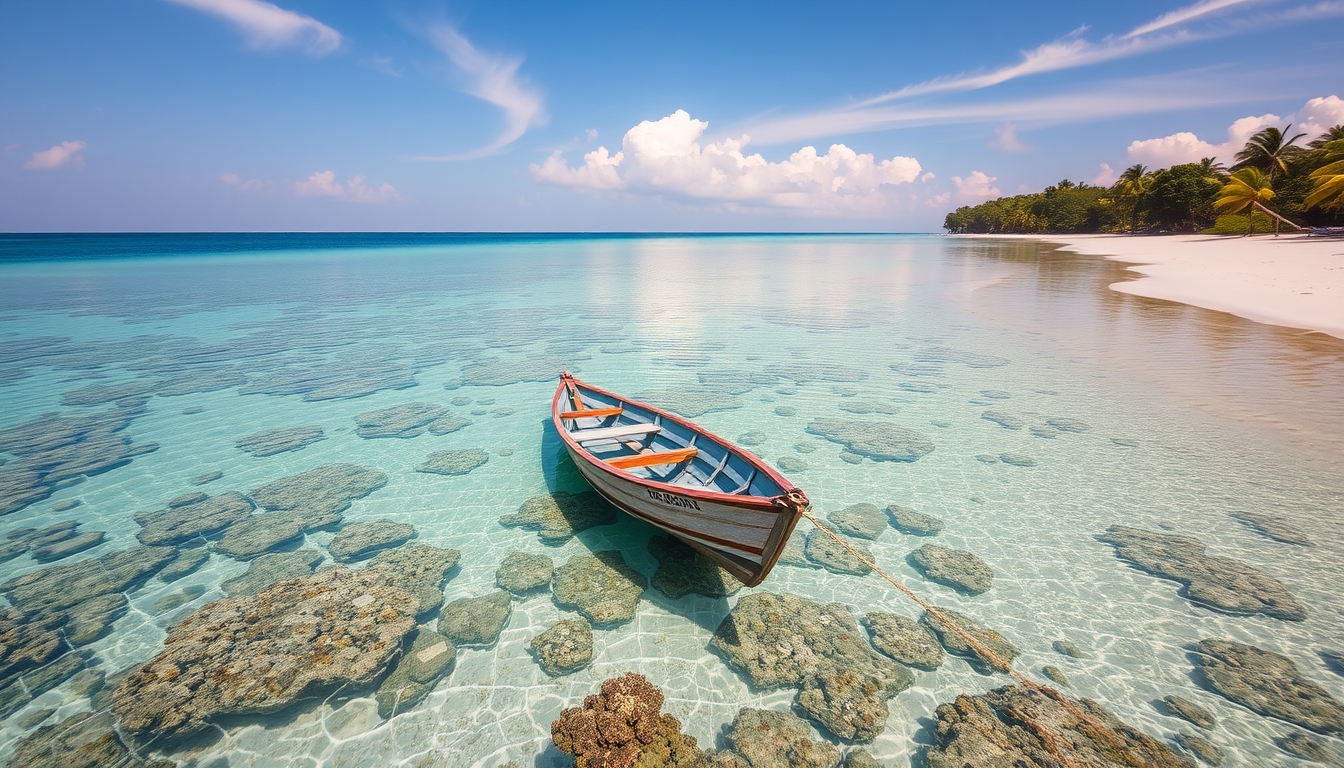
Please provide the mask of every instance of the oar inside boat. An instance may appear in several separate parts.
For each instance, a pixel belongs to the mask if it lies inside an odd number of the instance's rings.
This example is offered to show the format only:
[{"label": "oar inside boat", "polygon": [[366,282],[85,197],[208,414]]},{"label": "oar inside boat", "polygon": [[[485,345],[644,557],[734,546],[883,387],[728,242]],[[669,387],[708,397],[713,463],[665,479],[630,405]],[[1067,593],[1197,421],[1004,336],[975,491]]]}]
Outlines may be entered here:
[{"label": "oar inside boat", "polygon": [[806,495],[758,457],[666,410],[581,382],[566,371],[552,400],[553,421],[577,467],[595,490],[625,512],[665,530],[707,554],[749,586],[759,584],[773,566],[802,512],[810,508]]}]

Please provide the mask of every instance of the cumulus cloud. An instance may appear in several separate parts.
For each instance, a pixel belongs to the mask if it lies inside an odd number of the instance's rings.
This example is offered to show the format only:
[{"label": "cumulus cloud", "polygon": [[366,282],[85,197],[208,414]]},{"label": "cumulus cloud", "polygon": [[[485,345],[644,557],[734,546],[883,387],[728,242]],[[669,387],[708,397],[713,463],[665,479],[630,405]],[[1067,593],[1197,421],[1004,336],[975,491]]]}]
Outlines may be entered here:
[{"label": "cumulus cloud", "polygon": [[343,184],[336,180],[336,174],[332,171],[313,172],[305,181],[297,182],[293,185],[294,194],[303,197],[323,197],[344,199],[352,202],[378,204],[404,202],[405,197],[390,184],[385,183],[377,187],[368,186],[363,176],[355,176]]},{"label": "cumulus cloud", "polygon": [[1101,163],[1098,174],[1090,180],[1090,183],[1096,186],[1109,186],[1115,182],[1118,177],[1116,173],[1108,163]]},{"label": "cumulus cloud", "polygon": [[1023,142],[1017,134],[1015,126],[1011,123],[1004,123],[994,129],[995,138],[987,145],[1008,153],[1017,153],[1029,151],[1032,147]]},{"label": "cumulus cloud", "polygon": [[341,46],[342,38],[339,32],[311,17],[287,10],[262,0],[167,0],[226,20],[239,29],[253,48],[269,48],[292,47],[299,48],[312,55],[321,56],[332,52]]},{"label": "cumulus cloud", "polygon": [[952,180],[959,197],[967,199],[985,199],[1001,195],[1000,190],[992,185],[998,179],[979,171],[973,171],[966,179],[953,175]]},{"label": "cumulus cloud", "polygon": [[1181,132],[1164,137],[1132,142],[1126,150],[1132,160],[1158,168],[1184,163],[1197,162],[1205,157],[1215,157],[1225,164],[1232,164],[1235,155],[1255,133],[1266,127],[1292,125],[1291,133],[1305,133],[1304,142],[1316,137],[1332,126],[1344,123],[1344,101],[1335,95],[1310,99],[1301,110],[1285,118],[1272,114],[1244,117],[1233,122],[1227,131],[1227,141],[1215,144],[1202,140],[1192,132]]},{"label": "cumulus cloud", "polygon": [[65,141],[46,150],[35,152],[24,167],[33,170],[54,170],[69,166],[80,168],[84,166],[83,151],[86,147],[85,141]]},{"label": "cumulus cloud", "polygon": [[683,109],[658,121],[643,121],[624,134],[621,150],[613,154],[604,146],[586,154],[581,166],[570,167],[560,151],[552,154],[543,164],[530,166],[534,179],[541,183],[596,190],[623,190],[634,193],[661,194],[693,200],[711,200],[746,206],[812,210],[851,211],[880,209],[886,205],[885,188],[915,181],[923,170],[916,159],[898,156],[878,162],[872,154],[859,154],[842,144],[833,144],[824,155],[811,146],[796,151],[785,161],[771,163],[758,154],[745,155],[743,149],[751,139],[747,136],[703,144],[699,142],[709,123],[691,118]]},{"label": "cumulus cloud", "polygon": [[1308,101],[1304,107],[1292,116],[1294,131],[1306,133],[1305,142],[1316,138],[1334,126],[1344,124],[1344,101],[1336,95],[1321,98],[1314,98]]},{"label": "cumulus cloud", "polygon": [[420,160],[443,161],[468,160],[495,154],[520,138],[532,127],[545,124],[547,117],[540,94],[521,79],[517,71],[522,63],[521,59],[483,52],[472,45],[469,40],[449,25],[437,25],[430,30],[431,40],[469,80],[466,92],[500,108],[504,113],[504,126],[494,140],[488,144],[464,154],[414,158]]}]

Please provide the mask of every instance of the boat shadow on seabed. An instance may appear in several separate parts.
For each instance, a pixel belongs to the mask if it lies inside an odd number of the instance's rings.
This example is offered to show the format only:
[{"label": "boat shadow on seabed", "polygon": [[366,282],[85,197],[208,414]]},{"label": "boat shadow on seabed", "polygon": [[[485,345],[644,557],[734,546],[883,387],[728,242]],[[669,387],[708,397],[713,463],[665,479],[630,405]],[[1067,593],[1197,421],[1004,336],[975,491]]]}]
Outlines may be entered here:
[{"label": "boat shadow on seabed", "polygon": [[[732,608],[725,596],[712,597],[692,592],[674,599],[656,587],[663,582],[658,577],[660,568],[694,567],[694,551],[662,533],[655,527],[616,510],[614,523],[590,528],[576,532],[574,538],[591,553],[617,548],[630,566],[645,575],[651,582],[641,597],[667,612],[685,618],[711,633],[715,631]],[[541,465],[547,489],[550,493],[596,493],[574,465],[550,418],[542,422]],[[685,556],[666,558],[670,561],[662,565],[649,549],[669,540],[672,545],[663,549]],[[723,574],[727,593],[740,585],[730,576]],[[685,559],[685,566],[678,562]]]}]

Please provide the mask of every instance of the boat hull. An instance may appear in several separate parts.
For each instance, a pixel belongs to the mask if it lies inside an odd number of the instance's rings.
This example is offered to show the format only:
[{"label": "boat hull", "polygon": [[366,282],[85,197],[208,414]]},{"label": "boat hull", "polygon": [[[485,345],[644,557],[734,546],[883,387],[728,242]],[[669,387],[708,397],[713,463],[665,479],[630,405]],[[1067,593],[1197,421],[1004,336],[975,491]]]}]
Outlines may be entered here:
[{"label": "boat hull", "polygon": [[[756,586],[769,574],[802,514],[808,507],[805,495],[795,489],[789,494],[774,498],[716,493],[647,480],[613,468],[581,447],[566,432],[559,416],[560,408],[557,393],[556,426],[561,432],[571,460],[593,489],[619,509],[672,535],[706,555],[747,586]],[[689,423],[658,409],[668,419]]]}]

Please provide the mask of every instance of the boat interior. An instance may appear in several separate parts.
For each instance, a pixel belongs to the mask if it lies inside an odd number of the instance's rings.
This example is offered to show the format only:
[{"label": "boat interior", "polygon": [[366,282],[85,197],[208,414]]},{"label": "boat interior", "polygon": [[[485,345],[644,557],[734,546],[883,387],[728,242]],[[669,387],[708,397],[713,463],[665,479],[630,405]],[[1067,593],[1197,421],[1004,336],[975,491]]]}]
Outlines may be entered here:
[{"label": "boat interior", "polygon": [[728,494],[773,497],[786,491],[767,474],[762,472],[736,449],[652,410],[588,388],[577,382],[570,382],[567,396],[562,397],[560,419],[567,432],[587,451],[610,466],[648,480],[684,487]]}]

